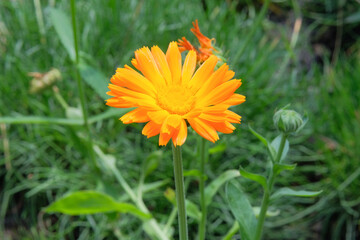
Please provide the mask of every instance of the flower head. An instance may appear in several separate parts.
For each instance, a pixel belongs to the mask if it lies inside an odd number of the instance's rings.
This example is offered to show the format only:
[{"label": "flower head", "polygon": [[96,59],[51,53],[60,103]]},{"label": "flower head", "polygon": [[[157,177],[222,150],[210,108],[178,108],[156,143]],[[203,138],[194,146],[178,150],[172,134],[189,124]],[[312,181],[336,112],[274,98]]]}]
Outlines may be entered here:
[{"label": "flower head", "polygon": [[304,123],[302,116],[300,114],[293,110],[288,110],[284,108],[278,111],[274,114],[273,119],[275,127],[284,133],[287,134],[296,132],[303,127]]},{"label": "flower head", "polygon": [[195,72],[197,57],[195,50],[190,50],[185,59],[183,65],[177,42],[171,42],[165,55],[157,45],[150,48],[144,47],[135,51],[135,57],[132,61],[133,66],[141,73],[126,65],[122,68],[118,68],[109,85],[110,90],[107,94],[113,97],[107,100],[107,105],[120,108],[137,107],[119,119],[125,124],[148,122],[141,132],[149,138],[159,134],[159,145],[166,145],[171,138],[174,145],[181,145],[185,142],[187,135],[187,122],[200,135],[209,141],[214,142],[219,139],[217,132],[230,133],[236,128],[230,123],[240,123],[241,116],[227,109],[231,106],[239,104],[245,101],[245,96],[234,93],[241,84],[241,80],[232,79],[235,73],[229,69],[228,64],[223,64],[218,70],[214,70],[218,60],[217,56],[210,56]]},{"label": "flower head", "polygon": [[197,50],[184,36],[181,40],[180,38],[178,41],[179,48],[181,52],[188,50],[192,50],[196,51],[197,55],[197,59],[198,63],[201,63],[205,61],[212,55],[214,55],[214,51],[215,53],[216,51],[213,45],[212,45],[215,40],[214,38],[210,39],[201,33],[198,23],[198,20],[194,20],[196,21],[192,23],[194,27],[190,29],[192,33],[196,36],[199,42],[200,46]]}]

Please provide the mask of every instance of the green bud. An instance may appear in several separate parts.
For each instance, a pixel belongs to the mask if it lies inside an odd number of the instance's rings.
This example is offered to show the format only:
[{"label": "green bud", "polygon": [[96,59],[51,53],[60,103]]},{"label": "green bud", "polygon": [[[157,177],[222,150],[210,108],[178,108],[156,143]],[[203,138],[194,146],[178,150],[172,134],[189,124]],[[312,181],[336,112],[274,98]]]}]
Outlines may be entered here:
[{"label": "green bud", "polygon": [[299,130],[304,124],[304,122],[302,116],[298,113],[296,111],[292,110],[281,109],[275,113],[273,119],[275,127],[279,130],[286,134],[294,133],[295,132]]}]

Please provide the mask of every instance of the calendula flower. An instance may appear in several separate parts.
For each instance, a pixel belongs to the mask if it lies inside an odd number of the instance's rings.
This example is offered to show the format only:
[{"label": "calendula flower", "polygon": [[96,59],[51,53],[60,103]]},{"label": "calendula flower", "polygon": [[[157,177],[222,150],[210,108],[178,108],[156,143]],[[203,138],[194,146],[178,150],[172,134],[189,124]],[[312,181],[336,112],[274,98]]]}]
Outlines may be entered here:
[{"label": "calendula flower", "polygon": [[194,27],[190,29],[192,33],[196,36],[199,42],[200,46],[197,50],[184,36],[181,40],[180,38],[178,41],[179,48],[181,52],[188,50],[193,50],[197,52],[197,59],[198,63],[201,63],[205,61],[212,55],[214,55],[214,51],[215,53],[216,51],[212,43],[215,42],[215,39],[210,39],[201,33],[198,23],[198,20],[194,20],[196,21],[192,23]]},{"label": "calendula flower", "polygon": [[140,73],[126,64],[123,68],[118,68],[109,85],[110,90],[107,94],[114,97],[107,100],[107,105],[119,108],[126,108],[135,107],[136,109],[131,111],[120,118],[124,124],[137,123],[147,123],[141,132],[148,138],[159,135],[159,145],[166,145],[171,138],[174,145],[179,146],[185,142],[187,135],[187,122],[200,135],[209,141],[214,142],[219,139],[217,132],[232,133],[235,128],[231,123],[240,123],[241,116],[227,109],[231,106],[239,104],[245,101],[245,96],[234,93],[241,86],[241,80],[232,79],[235,73],[229,69],[228,65],[224,64],[215,71],[214,68],[218,61],[218,57],[211,55],[196,71],[197,56],[196,51],[190,49],[182,65],[182,57],[176,42],[171,42],[165,55],[157,45],[150,48],[144,47],[135,51],[135,57],[132,61],[133,66],[142,73]]}]

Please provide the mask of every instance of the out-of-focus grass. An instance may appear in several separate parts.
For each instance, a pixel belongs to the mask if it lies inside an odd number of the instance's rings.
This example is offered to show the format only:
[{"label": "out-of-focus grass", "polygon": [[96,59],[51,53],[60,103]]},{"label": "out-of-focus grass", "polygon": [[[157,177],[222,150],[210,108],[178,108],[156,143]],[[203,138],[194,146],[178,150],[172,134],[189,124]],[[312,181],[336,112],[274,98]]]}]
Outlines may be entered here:
[{"label": "out-of-focus grass", "polygon": [[[247,123],[270,138],[275,136],[272,120],[274,110],[289,103],[299,111],[308,111],[310,120],[302,135],[294,138],[290,161],[295,161],[300,164],[295,171],[285,176],[278,184],[305,185],[308,190],[324,189],[325,193],[319,199],[327,201],[305,216],[303,220],[292,221],[292,217],[320,200],[284,199],[277,202],[275,207],[281,210],[280,216],[274,218],[268,226],[277,228],[266,229],[265,239],[329,239],[330,235],[346,230],[354,232],[359,220],[359,177],[341,192],[336,189],[358,168],[359,104],[359,60],[343,58],[333,69],[330,65],[324,71],[313,62],[306,64],[299,58],[305,52],[310,51],[306,26],[302,25],[298,39],[294,42],[294,19],[289,19],[290,24],[280,24],[264,19],[258,28],[252,29],[259,10],[250,2],[245,10],[239,10],[235,1],[205,1],[206,7],[199,1],[77,1],[80,46],[81,56],[88,64],[100,70],[109,78],[117,67],[129,62],[133,56],[134,50],[145,45],[159,45],[164,51],[169,42],[184,36],[194,41],[189,30],[192,21],[198,18],[202,32],[208,36],[216,38],[216,42],[223,50],[238,78],[243,78],[243,85],[238,91],[247,96],[247,102],[233,109],[243,116],[243,123],[232,135],[222,135],[219,142],[210,145],[211,152],[206,171],[211,180],[227,169],[238,168],[240,164],[256,172],[260,172],[265,168],[263,159],[265,151],[246,129]],[[0,147],[0,224],[8,237],[15,234],[14,238],[57,239],[146,239],[138,220],[128,215],[118,216],[110,214],[75,217],[60,215],[52,216],[39,214],[41,209],[65,193],[79,189],[102,189],[117,198],[123,197],[123,191],[110,176],[95,176],[85,163],[87,157],[81,128],[77,126],[45,125],[28,125],[6,125],[1,134],[4,144],[5,132],[9,143],[9,149],[2,143]],[[35,95],[29,94],[29,78],[26,73],[35,71],[44,72],[53,67],[59,68],[64,79],[57,84],[61,94],[70,106],[79,107],[79,101],[72,64],[51,23],[49,16],[51,6],[71,14],[68,1],[42,1],[45,32],[44,41],[35,15],[33,1],[0,1],[0,21],[4,23],[9,32],[0,59],[0,116],[35,115],[62,118],[66,115],[50,89]],[[95,142],[106,153],[114,154],[117,158],[117,165],[131,185],[135,187],[143,160],[153,152],[160,149],[163,153],[159,167],[147,180],[172,179],[172,162],[168,148],[157,148],[157,138],[147,140],[141,134],[141,124],[125,126],[115,117],[92,124],[92,130]],[[217,239],[231,229],[234,219],[228,208],[223,188],[211,204],[208,219],[207,239]],[[171,211],[171,205],[163,196],[164,188],[145,194],[146,203],[160,221]],[[102,100],[90,87],[86,87],[85,92],[91,117],[108,109]],[[198,163],[194,161],[196,138],[190,133],[184,151],[184,165],[186,169],[196,168]],[[197,203],[197,181],[188,178],[188,198]],[[256,185],[244,181],[244,187],[252,200],[259,199],[260,193]],[[255,33],[239,57],[238,52],[248,35],[251,31]],[[196,230],[197,225],[190,220],[190,229]],[[348,239],[355,239],[355,233],[349,233]],[[252,203],[260,205],[259,200]],[[325,199],[332,194],[332,199]]]}]

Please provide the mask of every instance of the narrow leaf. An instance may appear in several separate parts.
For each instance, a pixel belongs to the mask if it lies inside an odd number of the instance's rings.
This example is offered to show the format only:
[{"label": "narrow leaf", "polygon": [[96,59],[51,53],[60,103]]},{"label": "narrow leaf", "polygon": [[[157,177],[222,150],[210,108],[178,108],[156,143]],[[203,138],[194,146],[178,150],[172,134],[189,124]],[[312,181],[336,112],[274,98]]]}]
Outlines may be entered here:
[{"label": "narrow leaf", "polygon": [[151,218],[151,216],[137,209],[134,205],[127,203],[116,202],[113,198],[108,195],[99,192],[93,191],[79,191],[70,194],[57,200],[45,209],[45,212],[50,213],[59,212],[64,214],[73,215],[93,214],[97,213],[114,212],[129,213],[141,218]]},{"label": "narrow leaf", "polygon": [[266,189],[267,189],[267,182],[265,177],[261,175],[256,174],[245,171],[241,166],[240,168],[240,172],[241,176],[242,176],[246,178],[257,182],[262,185],[263,188]]},{"label": "narrow leaf", "polygon": [[92,87],[95,92],[104,99],[107,99],[111,97],[106,94],[109,90],[107,86],[108,86],[109,81],[107,77],[105,77],[103,73],[99,71],[94,68],[87,65],[83,63],[80,63],[78,67],[80,72],[81,77],[85,80],[86,83]]},{"label": "narrow leaf", "polygon": [[275,163],[274,167],[274,171],[277,176],[281,171],[286,170],[294,170],[296,166],[296,164],[289,165],[285,164]]},{"label": "narrow leaf", "polygon": [[313,197],[317,196],[322,193],[322,189],[321,191],[312,191],[298,190],[300,191],[293,190],[289,188],[285,187],[286,188],[282,188],[275,192],[270,198],[271,201],[284,196],[289,196],[306,197]]},{"label": "narrow leaf", "polygon": [[69,17],[62,11],[61,10],[52,8],[50,11],[50,19],[61,42],[65,48],[69,56],[72,61],[75,61],[75,54],[74,41],[73,32]]},{"label": "narrow leaf", "polygon": [[205,203],[207,207],[210,203],[211,203],[212,199],[220,187],[227,181],[233,178],[238,177],[240,176],[240,172],[237,170],[229,170],[223,173],[211,182],[205,189]]},{"label": "narrow leaf", "polygon": [[244,192],[238,187],[233,184],[234,183],[228,182],[226,189],[226,194],[230,208],[233,214],[238,222],[240,227],[241,239],[248,240],[252,240],[256,230],[256,226],[257,222],[252,208]]},{"label": "narrow leaf", "polygon": [[265,137],[264,137],[258,133],[249,125],[248,125],[250,132],[262,142],[266,147],[268,146],[268,142]]}]

